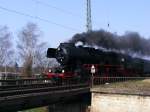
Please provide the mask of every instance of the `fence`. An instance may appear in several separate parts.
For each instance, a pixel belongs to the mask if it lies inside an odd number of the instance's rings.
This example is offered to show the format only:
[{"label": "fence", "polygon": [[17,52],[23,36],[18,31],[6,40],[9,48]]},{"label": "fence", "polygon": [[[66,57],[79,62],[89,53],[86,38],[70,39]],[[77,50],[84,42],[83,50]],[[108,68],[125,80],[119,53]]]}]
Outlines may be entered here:
[{"label": "fence", "polygon": [[134,81],[141,81],[139,80],[149,79],[150,81],[150,77],[98,77],[94,76],[96,77],[91,77],[91,87],[99,85],[108,84],[112,83],[112,84],[117,82],[121,82]]},{"label": "fence", "polygon": [[89,84],[89,79],[88,81],[80,80],[72,78],[62,79],[46,78],[26,78],[24,79],[1,79],[0,82],[0,90],[16,89],[34,88],[52,87],[61,86],[67,86],[78,85],[83,84],[88,86]]}]

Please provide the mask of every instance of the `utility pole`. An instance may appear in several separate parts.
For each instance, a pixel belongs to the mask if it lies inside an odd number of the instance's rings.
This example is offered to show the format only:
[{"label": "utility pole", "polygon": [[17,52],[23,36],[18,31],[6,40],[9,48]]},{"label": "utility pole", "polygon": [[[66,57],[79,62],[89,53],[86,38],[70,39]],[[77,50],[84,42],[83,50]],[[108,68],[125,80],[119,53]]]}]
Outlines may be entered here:
[{"label": "utility pole", "polygon": [[92,30],[92,26],[91,13],[91,0],[87,0],[87,25],[86,23],[87,32],[91,32]]}]

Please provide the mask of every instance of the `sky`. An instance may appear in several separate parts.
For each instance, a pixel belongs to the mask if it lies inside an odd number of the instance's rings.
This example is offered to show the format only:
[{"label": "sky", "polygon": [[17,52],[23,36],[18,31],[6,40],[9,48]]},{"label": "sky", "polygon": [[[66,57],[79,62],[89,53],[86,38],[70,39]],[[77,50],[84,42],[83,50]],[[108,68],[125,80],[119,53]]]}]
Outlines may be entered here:
[{"label": "sky", "polygon": [[[21,29],[23,27],[29,22],[36,23],[39,27],[43,34],[40,40],[48,43],[49,47],[57,47],[60,42],[64,42],[68,40],[77,33],[81,33],[86,31],[86,0],[0,0],[0,26],[7,25],[13,34],[14,40],[16,40],[17,34]],[[92,14],[92,26],[93,30],[97,30],[102,29],[121,35],[128,31],[132,31],[137,32],[141,35],[146,38],[150,38],[150,13],[149,15],[150,7],[150,0],[91,0]],[[41,19],[35,19],[39,17]],[[109,22],[109,27],[107,26]]]}]

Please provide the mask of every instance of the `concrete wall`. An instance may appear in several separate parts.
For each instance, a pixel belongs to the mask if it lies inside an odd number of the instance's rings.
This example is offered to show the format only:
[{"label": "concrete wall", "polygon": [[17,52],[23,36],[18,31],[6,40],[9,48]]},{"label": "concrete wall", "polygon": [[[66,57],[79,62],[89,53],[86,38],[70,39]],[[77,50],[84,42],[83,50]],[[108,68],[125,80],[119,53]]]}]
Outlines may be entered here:
[{"label": "concrete wall", "polygon": [[91,112],[150,112],[150,96],[145,96],[131,95],[127,95],[111,94],[106,94],[96,93],[92,93],[92,97]]}]

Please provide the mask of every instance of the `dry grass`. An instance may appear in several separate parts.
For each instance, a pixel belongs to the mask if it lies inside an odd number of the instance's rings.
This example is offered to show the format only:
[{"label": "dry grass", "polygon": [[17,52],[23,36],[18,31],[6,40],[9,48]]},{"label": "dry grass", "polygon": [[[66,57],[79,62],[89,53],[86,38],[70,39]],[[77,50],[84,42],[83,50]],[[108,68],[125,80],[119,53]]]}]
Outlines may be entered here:
[{"label": "dry grass", "polygon": [[141,80],[130,80],[122,82],[108,83],[103,85],[95,86],[94,85],[93,89],[103,92],[107,91],[112,92],[110,91],[114,92],[112,91],[122,92],[124,91],[128,93],[141,93],[145,94],[146,93],[150,94],[150,79],[145,79]]},{"label": "dry grass", "polygon": [[47,107],[39,107],[41,108],[36,108],[23,111],[18,111],[21,112],[48,112],[48,111]]}]

